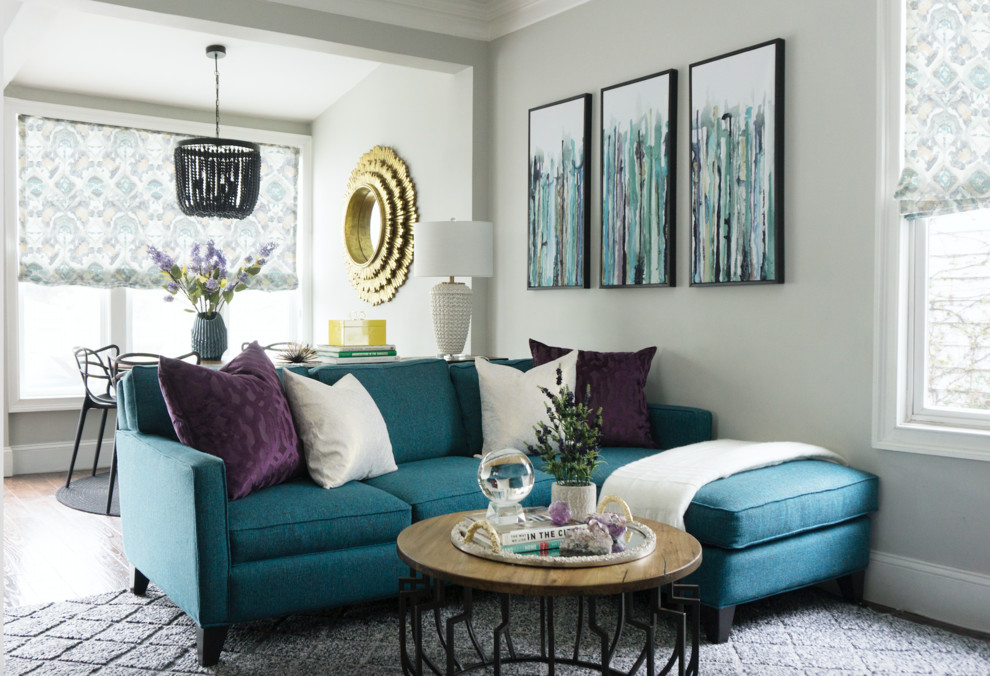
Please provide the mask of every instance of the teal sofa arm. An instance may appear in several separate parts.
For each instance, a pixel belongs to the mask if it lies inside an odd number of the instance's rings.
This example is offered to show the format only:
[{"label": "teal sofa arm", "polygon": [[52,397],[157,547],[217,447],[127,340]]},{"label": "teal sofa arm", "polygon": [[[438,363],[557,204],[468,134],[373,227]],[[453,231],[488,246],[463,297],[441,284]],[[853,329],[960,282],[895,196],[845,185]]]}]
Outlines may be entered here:
[{"label": "teal sofa arm", "polygon": [[712,440],[712,415],[710,411],[698,408],[671,405],[649,404],[648,407],[650,419],[652,439],[664,450],[694,443]]},{"label": "teal sofa arm", "polygon": [[166,438],[121,429],[116,436],[119,494],[124,550],[129,561],[164,592],[201,627],[226,623],[230,564],[225,468],[222,460]]}]

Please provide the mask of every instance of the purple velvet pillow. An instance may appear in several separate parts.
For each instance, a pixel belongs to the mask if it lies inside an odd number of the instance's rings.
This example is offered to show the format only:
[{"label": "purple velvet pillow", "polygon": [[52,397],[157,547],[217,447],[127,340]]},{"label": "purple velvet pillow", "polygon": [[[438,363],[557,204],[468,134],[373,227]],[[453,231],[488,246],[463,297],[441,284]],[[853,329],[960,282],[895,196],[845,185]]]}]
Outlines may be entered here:
[{"label": "purple velvet pillow", "polygon": [[178,438],[184,444],[224,460],[229,498],[233,500],[265,487],[283,482],[298,472],[302,466],[301,448],[282,386],[273,364],[255,341],[227,364],[216,370],[165,357],[160,358],[158,374],[163,395]]},{"label": "purple velvet pillow", "polygon": [[[649,413],[644,388],[657,347],[649,347],[636,352],[600,352],[579,350],[577,359],[576,394],[580,398],[590,385],[590,406],[592,410],[602,409],[602,446],[656,448],[656,444],[651,437]],[[529,344],[535,367],[553,360],[571,351],[571,349],[549,346],[530,338]]]}]

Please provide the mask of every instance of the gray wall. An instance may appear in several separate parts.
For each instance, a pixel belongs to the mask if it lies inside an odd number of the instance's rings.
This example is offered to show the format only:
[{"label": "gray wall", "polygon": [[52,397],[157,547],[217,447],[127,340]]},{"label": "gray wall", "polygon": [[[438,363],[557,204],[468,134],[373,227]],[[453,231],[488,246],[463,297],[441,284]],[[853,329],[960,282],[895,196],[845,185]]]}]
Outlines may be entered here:
[{"label": "gray wall", "polygon": [[[990,464],[871,449],[873,305],[877,123],[877,4],[860,0],[728,2],[724,0],[596,0],[493,43],[492,218],[496,225],[496,273],[490,301],[494,350],[514,357],[526,354],[530,336],[552,344],[599,350],[631,350],[654,344],[662,348],[647,382],[649,400],[706,407],[715,412],[719,437],[759,440],[797,440],[831,447],[857,466],[881,475],[881,510],[875,522],[873,547],[881,554],[871,567],[867,593],[880,602],[946,619],[951,609],[922,607],[889,581],[891,566],[929,573],[948,568],[949,578],[973,581],[984,598],[990,589],[990,522],[983,518],[989,507]],[[591,220],[592,284],[598,286],[599,244],[599,88],[669,68],[678,68],[677,288],[666,289],[526,291],[527,109],[584,92],[594,93]],[[689,288],[688,64],[778,37],[786,39],[785,233],[787,282],[781,286]],[[990,619],[983,609],[980,617],[957,616],[948,620],[990,630]]]}]

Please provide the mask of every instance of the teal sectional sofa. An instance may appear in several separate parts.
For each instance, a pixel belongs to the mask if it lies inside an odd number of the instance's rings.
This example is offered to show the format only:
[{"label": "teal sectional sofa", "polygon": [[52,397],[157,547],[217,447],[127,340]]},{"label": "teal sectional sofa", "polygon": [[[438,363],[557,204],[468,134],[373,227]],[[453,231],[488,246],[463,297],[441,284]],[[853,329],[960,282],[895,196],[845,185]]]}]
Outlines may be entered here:
[{"label": "teal sectional sofa", "polygon": [[[117,448],[124,552],[135,568],[134,592],[143,594],[150,579],[196,622],[200,664],[217,663],[229,625],[396,595],[399,577],[407,573],[396,554],[395,541],[400,531],[413,522],[448,512],[486,508],[475,477],[482,443],[479,381],[474,365],[425,359],[378,364],[297,368],[292,371],[332,384],[348,372],[358,378],[378,405],[388,429],[398,471],[327,491],[304,475],[237,500],[228,500],[222,460],[178,443],[158,382],[156,366],[137,366],[119,382]],[[685,517],[688,528],[704,544],[703,565],[687,582],[699,582],[711,637],[727,636],[733,605],[832,578],[843,577],[855,593],[855,574],[866,568],[869,549],[869,519],[863,515],[876,508],[876,477],[827,463],[805,462],[758,470],[710,484],[701,491]],[[707,410],[650,404],[651,432],[660,450],[706,440],[712,437],[712,416]],[[605,448],[594,479],[600,486],[612,470],[658,449]],[[534,488],[524,505],[547,505],[552,477],[539,470]],[[500,362],[525,371],[533,365],[530,358]]]}]

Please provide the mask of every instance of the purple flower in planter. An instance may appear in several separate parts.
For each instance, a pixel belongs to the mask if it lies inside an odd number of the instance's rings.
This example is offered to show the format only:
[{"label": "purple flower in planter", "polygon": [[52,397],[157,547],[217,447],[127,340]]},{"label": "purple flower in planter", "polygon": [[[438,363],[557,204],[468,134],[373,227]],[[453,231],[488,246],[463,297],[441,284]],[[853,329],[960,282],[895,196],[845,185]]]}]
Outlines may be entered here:
[{"label": "purple flower in planter", "polygon": [[278,247],[278,243],[274,241],[270,241],[270,242],[263,246],[259,252],[258,257],[264,259],[271,255],[272,252]]},{"label": "purple flower in planter", "polygon": [[190,260],[190,267],[203,275],[203,258],[200,252],[200,244],[197,242],[192,245]]},{"label": "purple flower in planter", "polygon": [[[163,285],[170,295],[165,297],[166,302],[174,302],[174,296],[181,292],[190,302],[198,314],[214,314],[233,299],[232,292],[246,287],[251,277],[257,276],[266,259],[247,256],[243,259],[247,265],[228,272],[226,255],[211,239],[202,246],[197,242],[192,244],[188,267],[179,268],[171,256],[152,246],[148,247],[149,256],[154,264],[167,278]],[[272,242],[261,248],[261,253],[270,254],[278,244]]]},{"label": "purple flower in planter", "polygon": [[175,263],[171,256],[153,246],[149,246],[148,251],[153,263],[163,272],[169,272],[174,267]]}]

